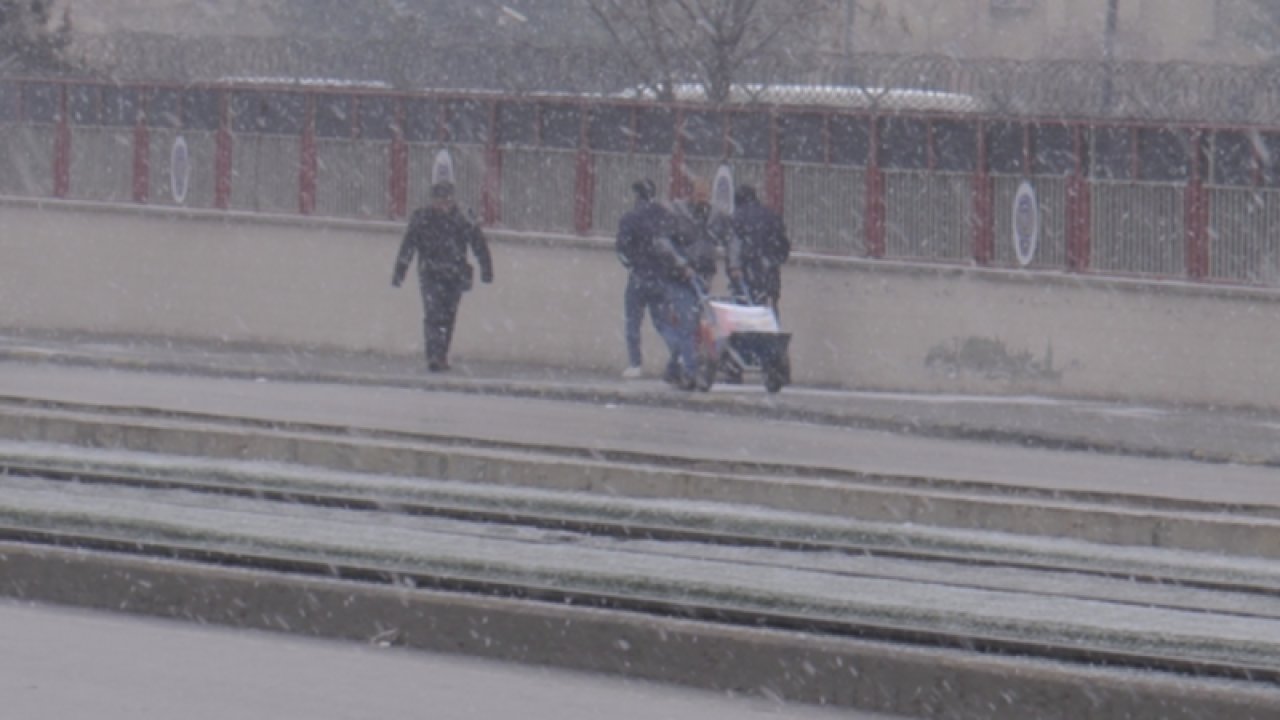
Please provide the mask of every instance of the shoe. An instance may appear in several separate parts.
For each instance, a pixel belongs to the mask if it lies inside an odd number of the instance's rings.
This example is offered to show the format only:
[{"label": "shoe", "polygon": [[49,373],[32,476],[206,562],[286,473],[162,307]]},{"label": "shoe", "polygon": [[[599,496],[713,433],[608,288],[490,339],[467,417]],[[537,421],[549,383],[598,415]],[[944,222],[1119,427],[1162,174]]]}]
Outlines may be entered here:
[{"label": "shoe", "polygon": [[663,381],[673,386],[678,386],[681,380],[681,372],[678,362],[673,358],[667,365],[664,371],[663,377]]},{"label": "shoe", "polygon": [[434,373],[447,371],[449,367],[447,363],[440,361],[432,361],[428,363],[428,371]]},{"label": "shoe", "polygon": [[622,373],[623,379],[630,380],[639,379],[643,377],[644,373],[642,367],[638,366],[628,366]]}]

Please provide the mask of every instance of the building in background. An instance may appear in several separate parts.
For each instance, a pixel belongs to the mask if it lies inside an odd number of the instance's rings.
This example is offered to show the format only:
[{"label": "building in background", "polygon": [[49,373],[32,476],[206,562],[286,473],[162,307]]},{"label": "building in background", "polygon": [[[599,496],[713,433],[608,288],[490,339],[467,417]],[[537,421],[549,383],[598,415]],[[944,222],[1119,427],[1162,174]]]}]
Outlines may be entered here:
[{"label": "building in background", "polygon": [[200,36],[209,35],[259,37],[281,34],[279,28],[273,23],[269,8],[274,4],[273,0],[54,0],[55,5],[70,8],[76,33],[98,36],[116,33],[136,33],[161,35]]},{"label": "building in background", "polygon": [[826,50],[833,54],[870,53],[941,54],[963,59],[989,58],[1090,60],[1099,58],[1106,44],[1108,4],[1114,3],[1117,16],[1114,37],[1116,60],[1124,61],[1250,64],[1275,56],[1280,4],[1269,0],[843,0],[835,11],[843,25],[830,24],[822,39]]}]

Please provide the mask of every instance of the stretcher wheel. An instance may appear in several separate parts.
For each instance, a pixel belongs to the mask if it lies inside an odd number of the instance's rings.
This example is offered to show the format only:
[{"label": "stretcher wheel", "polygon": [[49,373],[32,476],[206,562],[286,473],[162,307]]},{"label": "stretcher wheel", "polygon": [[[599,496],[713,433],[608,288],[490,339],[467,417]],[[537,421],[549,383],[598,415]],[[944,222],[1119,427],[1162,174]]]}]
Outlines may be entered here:
[{"label": "stretcher wheel", "polygon": [[782,355],[773,358],[763,367],[765,388],[770,393],[778,393],[785,385],[790,384],[790,364],[788,355]]},{"label": "stretcher wheel", "polygon": [[784,376],[780,368],[771,368],[765,371],[764,386],[768,393],[776,393],[780,391],[784,385]]}]

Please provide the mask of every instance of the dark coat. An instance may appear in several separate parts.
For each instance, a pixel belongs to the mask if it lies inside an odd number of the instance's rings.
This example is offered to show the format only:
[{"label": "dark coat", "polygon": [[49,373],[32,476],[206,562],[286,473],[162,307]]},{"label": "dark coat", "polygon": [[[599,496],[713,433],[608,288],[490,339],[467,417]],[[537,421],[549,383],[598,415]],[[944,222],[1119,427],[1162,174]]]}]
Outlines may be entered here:
[{"label": "dark coat", "polygon": [[402,281],[410,263],[416,254],[420,279],[428,283],[457,283],[465,289],[471,282],[472,268],[467,259],[467,249],[471,250],[480,266],[482,282],[491,282],[493,277],[492,261],[485,236],[477,224],[468,219],[456,205],[447,210],[425,207],[414,211],[403,239],[396,260],[393,281],[397,285]]},{"label": "dark coat", "polygon": [[774,300],[780,296],[781,286],[781,267],[789,258],[791,244],[786,234],[783,220],[779,214],[755,200],[750,200],[737,205],[732,218],[733,232],[729,255],[729,266],[731,270],[741,270],[750,286],[753,294],[762,294]]},{"label": "dark coat", "polygon": [[721,244],[717,231],[717,227],[708,204],[679,201],[674,207],[676,247],[694,271],[707,282],[716,274],[716,261],[717,249]]},{"label": "dark coat", "polygon": [[659,249],[659,240],[670,237],[673,230],[673,220],[670,212],[658,202],[649,200],[638,202],[635,208],[623,215],[620,221],[616,242],[616,249],[620,262],[639,279],[645,281],[657,281],[669,272],[668,260]]}]

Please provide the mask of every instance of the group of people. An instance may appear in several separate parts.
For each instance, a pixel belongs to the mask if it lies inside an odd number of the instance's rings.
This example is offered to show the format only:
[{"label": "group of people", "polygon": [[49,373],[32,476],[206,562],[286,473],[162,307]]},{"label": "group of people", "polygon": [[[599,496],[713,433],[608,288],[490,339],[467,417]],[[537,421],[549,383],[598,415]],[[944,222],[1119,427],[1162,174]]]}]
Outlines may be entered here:
[{"label": "group of people", "polygon": [[[678,388],[693,389],[698,381],[696,340],[701,295],[708,291],[716,274],[719,257],[724,258],[731,291],[777,310],[781,289],[780,269],[791,251],[781,216],[760,203],[754,188],[745,184],[736,189],[732,214],[713,211],[708,184],[695,180],[691,196],[668,204],[659,199],[655,182],[643,178],[632,185],[636,205],[621,218],[616,239],[617,255],[629,273],[624,296],[625,334],[629,365],[623,373],[626,378],[642,377],[641,329],[646,311],[671,352],[664,378]],[[392,286],[400,287],[416,257],[424,319],[423,330],[427,367],[430,372],[447,372],[449,351],[461,297],[472,287],[475,271],[468,257],[472,254],[479,265],[481,283],[494,282],[493,264],[487,241],[477,222],[463,213],[455,201],[455,188],[451,182],[437,182],[430,189],[430,205],[413,211],[394,263]]]},{"label": "group of people", "polygon": [[781,216],[761,203],[753,186],[740,185],[734,193],[734,208],[731,215],[713,210],[708,184],[695,179],[690,197],[665,204],[658,198],[655,182],[643,178],[632,185],[636,205],[620,219],[616,242],[617,255],[629,274],[624,297],[624,328],[629,364],[622,374],[627,379],[643,377],[641,331],[646,310],[670,352],[663,379],[681,389],[694,389],[703,377],[697,366],[697,339],[700,295],[707,292],[717,271],[717,258],[724,256],[730,291],[755,304],[767,305],[777,312],[781,293],[781,267],[789,257],[790,245]]}]

